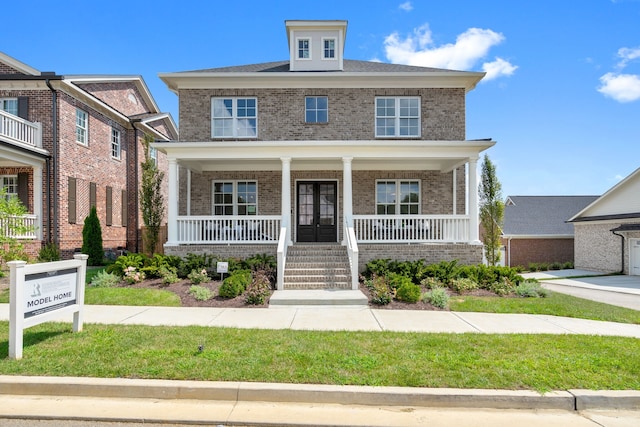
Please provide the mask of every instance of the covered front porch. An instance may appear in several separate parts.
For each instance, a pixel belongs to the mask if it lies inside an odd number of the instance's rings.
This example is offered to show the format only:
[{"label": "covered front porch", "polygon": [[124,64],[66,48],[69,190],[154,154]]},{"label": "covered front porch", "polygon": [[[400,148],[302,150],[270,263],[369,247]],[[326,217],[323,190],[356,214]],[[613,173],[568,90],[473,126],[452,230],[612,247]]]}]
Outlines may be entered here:
[{"label": "covered front porch", "polygon": [[323,242],[346,246],[351,274],[352,289],[357,289],[361,248],[408,247],[414,252],[442,247],[445,251],[478,244],[477,160],[481,151],[493,145],[492,141],[271,141],[233,142],[155,143],[155,147],[167,153],[169,168],[168,242],[164,245],[166,253],[183,253],[208,247],[214,253],[236,246],[278,255],[278,289],[283,289],[288,248],[297,243]]}]

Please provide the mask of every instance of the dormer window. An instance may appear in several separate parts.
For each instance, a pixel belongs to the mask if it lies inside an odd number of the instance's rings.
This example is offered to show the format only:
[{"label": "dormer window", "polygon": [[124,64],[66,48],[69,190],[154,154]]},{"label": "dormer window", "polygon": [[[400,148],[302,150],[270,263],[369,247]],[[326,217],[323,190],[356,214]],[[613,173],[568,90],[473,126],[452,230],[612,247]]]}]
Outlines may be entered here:
[{"label": "dormer window", "polygon": [[336,40],[333,38],[324,38],[323,41],[323,59],[335,59],[336,57],[335,52]]},{"label": "dormer window", "polygon": [[310,43],[310,39],[298,39],[298,59],[311,59]]}]

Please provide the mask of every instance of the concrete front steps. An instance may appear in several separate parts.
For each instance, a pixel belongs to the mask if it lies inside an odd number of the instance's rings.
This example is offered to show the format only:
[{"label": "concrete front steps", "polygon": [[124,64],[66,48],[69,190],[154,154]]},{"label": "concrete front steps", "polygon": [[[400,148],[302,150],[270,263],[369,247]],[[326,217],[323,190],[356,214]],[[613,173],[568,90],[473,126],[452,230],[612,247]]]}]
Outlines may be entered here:
[{"label": "concrete front steps", "polygon": [[320,306],[324,305],[333,306],[366,306],[368,302],[367,298],[360,290],[352,290],[350,269],[347,251],[345,247],[338,244],[295,244],[288,249],[286,265],[284,275],[284,289],[273,293],[269,302],[270,306]]}]

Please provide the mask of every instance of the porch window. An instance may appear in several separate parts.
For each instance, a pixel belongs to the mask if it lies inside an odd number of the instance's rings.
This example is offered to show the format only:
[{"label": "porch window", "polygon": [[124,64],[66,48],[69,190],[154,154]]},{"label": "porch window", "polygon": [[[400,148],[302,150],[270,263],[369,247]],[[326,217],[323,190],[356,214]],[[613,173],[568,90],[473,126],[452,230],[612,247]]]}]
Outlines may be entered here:
[{"label": "porch window", "polygon": [[376,97],[376,129],[375,133],[376,137],[420,137],[420,97]]},{"label": "porch window", "polygon": [[16,98],[0,98],[0,110],[2,110],[10,114],[18,116],[18,99]]},{"label": "porch window", "polygon": [[213,212],[215,216],[236,215],[257,215],[257,181],[215,181],[213,184]]},{"label": "porch window", "polygon": [[4,175],[0,177],[0,186],[4,191],[5,197],[8,201],[11,197],[18,196],[18,175]]},{"label": "porch window", "polygon": [[305,123],[328,123],[328,97],[324,96],[319,96],[317,97],[305,97]]},{"label": "porch window", "polygon": [[257,98],[212,98],[212,138],[257,138]]},{"label": "porch window", "polygon": [[111,154],[112,158],[116,159],[120,159],[121,155],[121,134],[119,130],[115,129],[112,128],[111,139]]},{"label": "porch window", "polygon": [[88,125],[87,114],[84,110],[76,109],[76,141],[83,145],[88,145],[87,135],[88,129]]},{"label": "porch window", "polygon": [[376,214],[381,215],[412,214],[420,214],[420,181],[398,180],[380,180],[376,182]]}]

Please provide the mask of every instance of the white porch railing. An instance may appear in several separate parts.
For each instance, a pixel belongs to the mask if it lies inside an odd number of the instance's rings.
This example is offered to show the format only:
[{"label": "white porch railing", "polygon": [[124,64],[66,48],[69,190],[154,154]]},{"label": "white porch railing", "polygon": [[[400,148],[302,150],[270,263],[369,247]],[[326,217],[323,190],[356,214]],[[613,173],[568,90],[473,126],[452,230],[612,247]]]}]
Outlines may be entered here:
[{"label": "white porch railing", "polygon": [[357,241],[353,225],[353,219],[345,216],[344,233],[347,250],[349,258],[351,277],[352,290],[357,290],[359,285],[359,278],[358,263],[359,253]]},{"label": "white porch railing", "polygon": [[0,135],[12,142],[16,142],[39,148],[42,148],[42,127],[40,123],[34,123],[0,110]]},{"label": "white porch railing", "polygon": [[468,242],[470,238],[470,217],[462,215],[379,215],[354,215],[354,228],[355,236],[359,242],[374,243],[413,242]]},{"label": "white porch railing", "polygon": [[12,216],[4,219],[0,219],[0,228],[4,236],[17,239],[28,240],[32,240],[37,238],[37,215],[25,215],[23,216]]},{"label": "white porch railing", "polygon": [[284,290],[284,274],[286,263],[287,254],[289,237],[289,228],[286,220],[282,219],[282,226],[280,231],[277,249],[277,290]]},{"label": "white porch railing", "polygon": [[220,244],[243,243],[260,244],[265,243],[276,244],[279,238],[281,217],[277,216],[178,216],[177,221],[178,244]]}]

